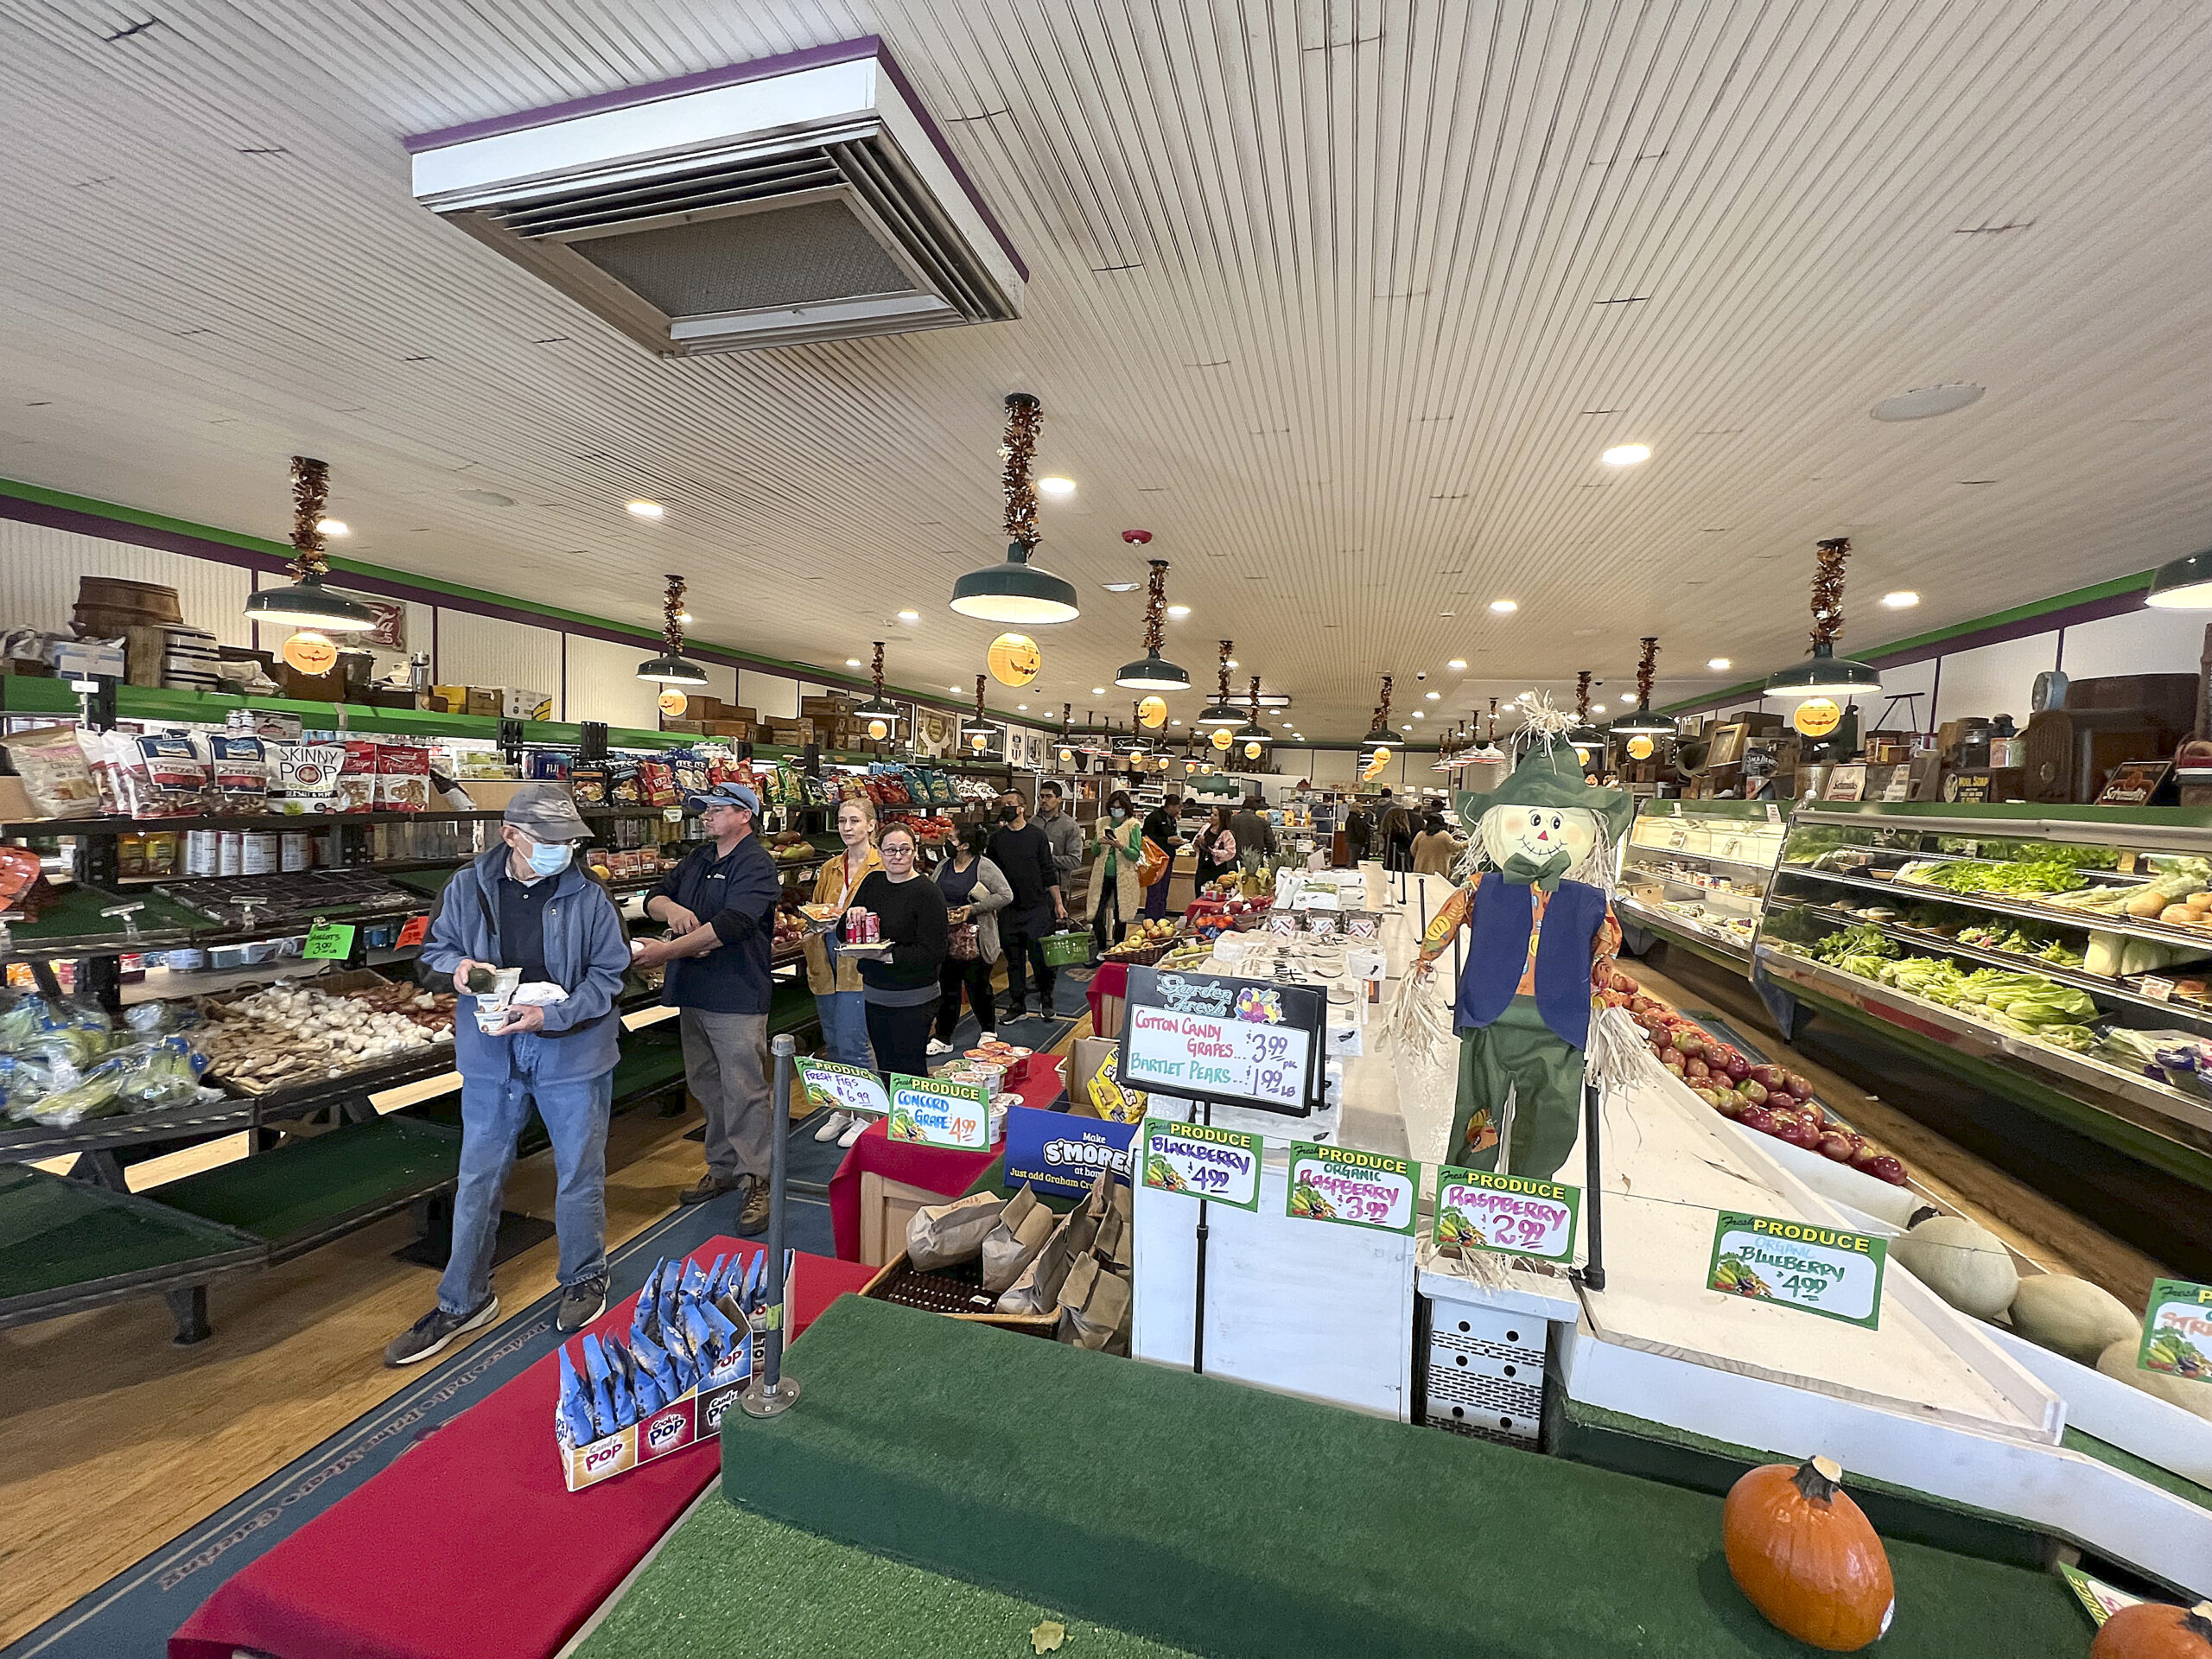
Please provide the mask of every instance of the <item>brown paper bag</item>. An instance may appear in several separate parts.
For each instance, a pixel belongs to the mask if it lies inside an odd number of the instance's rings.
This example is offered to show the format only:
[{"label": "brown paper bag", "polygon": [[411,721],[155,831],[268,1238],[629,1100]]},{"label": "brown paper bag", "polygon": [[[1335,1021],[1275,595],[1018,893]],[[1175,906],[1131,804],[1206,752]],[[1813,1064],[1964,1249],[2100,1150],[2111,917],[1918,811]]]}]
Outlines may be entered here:
[{"label": "brown paper bag", "polygon": [[1042,1248],[1053,1230],[1057,1217],[1027,1184],[1007,1205],[998,1222],[982,1242],[982,1283],[985,1293],[995,1296],[1008,1288]]},{"label": "brown paper bag", "polygon": [[991,1193],[976,1193],[949,1204],[919,1208],[910,1217],[906,1236],[908,1262],[917,1271],[931,1272],[975,1258],[1007,1206],[1007,1200]]},{"label": "brown paper bag", "polygon": [[1061,1316],[1057,1339],[1079,1347],[1126,1356],[1128,1351],[1131,1301],[1128,1283],[1101,1268],[1096,1257],[1086,1255],[1070,1271],[1063,1286],[1059,1303]]},{"label": "brown paper bag", "polygon": [[1087,1255],[1097,1223],[1080,1208],[1060,1218],[1049,1238],[1011,1287],[998,1299],[997,1312],[1010,1314],[1043,1315],[1052,1312],[1071,1264]]}]

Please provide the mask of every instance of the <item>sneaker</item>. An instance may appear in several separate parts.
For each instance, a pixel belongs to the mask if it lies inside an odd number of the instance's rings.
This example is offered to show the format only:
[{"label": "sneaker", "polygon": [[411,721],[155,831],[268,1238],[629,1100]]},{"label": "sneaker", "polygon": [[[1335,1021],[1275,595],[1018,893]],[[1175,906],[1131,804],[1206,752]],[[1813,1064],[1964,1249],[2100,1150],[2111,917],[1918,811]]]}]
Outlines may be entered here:
[{"label": "sneaker", "polygon": [[736,1188],[743,1178],[736,1177],[725,1179],[709,1173],[691,1186],[680,1192],[677,1198],[678,1205],[691,1205],[709,1201]]},{"label": "sneaker", "polygon": [[832,1111],[817,1129],[813,1138],[817,1142],[825,1142],[839,1138],[852,1121],[851,1114]]},{"label": "sneaker", "polygon": [[952,1044],[931,1037],[926,1046],[926,1053],[931,1056],[943,1055],[952,1052]]},{"label": "sneaker", "polygon": [[1025,1008],[1018,1005],[1010,1007],[1001,1015],[1001,1024],[1018,1023],[1027,1020],[1028,1016]]},{"label": "sneaker", "polygon": [[979,1032],[979,1042],[983,1043],[990,1043],[997,1040],[997,1033],[995,1029],[986,1028]]},{"label": "sneaker", "polygon": [[838,1144],[841,1147],[849,1148],[862,1136],[868,1126],[868,1121],[855,1115],[850,1125],[839,1138]]},{"label": "sneaker", "polygon": [[563,1287],[556,1318],[556,1331],[563,1336],[574,1334],[599,1317],[606,1309],[608,1282],[604,1274]]},{"label": "sneaker", "polygon": [[492,1322],[500,1311],[498,1298],[493,1293],[473,1313],[464,1315],[451,1314],[437,1306],[385,1347],[383,1361],[387,1367],[397,1368],[427,1360],[443,1350],[457,1337]]},{"label": "sneaker", "polygon": [[750,1190],[741,1211],[737,1225],[738,1234],[747,1236],[755,1236],[766,1230],[770,1220],[770,1195],[766,1181],[754,1178],[750,1184]]}]

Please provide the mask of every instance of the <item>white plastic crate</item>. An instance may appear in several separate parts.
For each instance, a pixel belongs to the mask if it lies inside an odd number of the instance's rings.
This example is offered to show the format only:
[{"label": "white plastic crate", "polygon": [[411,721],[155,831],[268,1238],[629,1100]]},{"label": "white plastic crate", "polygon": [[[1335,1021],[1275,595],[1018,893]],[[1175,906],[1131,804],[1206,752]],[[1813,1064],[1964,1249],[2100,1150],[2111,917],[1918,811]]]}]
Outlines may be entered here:
[{"label": "white plastic crate", "polygon": [[1548,1326],[1539,1316],[1476,1304],[1428,1298],[1429,1343],[1427,1368],[1426,1421],[1437,1427],[1508,1443],[1535,1445],[1541,1433]]}]

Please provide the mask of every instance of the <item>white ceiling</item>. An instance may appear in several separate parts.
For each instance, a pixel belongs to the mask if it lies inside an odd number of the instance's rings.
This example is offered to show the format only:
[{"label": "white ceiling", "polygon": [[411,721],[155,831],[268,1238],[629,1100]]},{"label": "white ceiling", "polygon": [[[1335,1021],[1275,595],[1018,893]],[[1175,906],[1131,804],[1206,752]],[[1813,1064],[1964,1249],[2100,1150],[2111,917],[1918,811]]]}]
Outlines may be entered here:
[{"label": "white ceiling", "polygon": [[[1084,618],[1041,638],[1047,665],[1031,703],[1077,702],[1139,650],[1140,600],[1098,586],[1140,572],[1117,532],[1147,527],[1192,618],[1171,626],[1169,653],[1208,686],[1217,637],[1296,699],[1308,735],[1356,736],[1385,669],[1432,724],[1587,665],[1624,690],[1642,632],[1663,639],[1662,701],[1778,666],[1802,652],[1812,542],[1853,537],[1848,645],[1870,645],[2212,545],[2212,482],[2190,411],[2212,401],[2212,7],[1951,0],[1766,3],[986,0],[0,0],[0,474],[281,538],[289,454],[327,457],[353,556],[652,625],[663,569],[688,574],[699,637],[835,665],[890,627],[892,677],[912,685],[969,683],[992,630],[944,607],[952,579],[999,553],[995,448],[1006,391],[1044,398],[1040,467],[1080,480],[1073,503],[1046,505],[1041,562],[1086,590]],[[884,35],[1033,271],[1026,319],[1004,325],[685,361],[658,360],[412,203],[402,136],[873,31]],[[1990,388],[1964,412],[1910,426],[1873,423],[1868,407],[1904,388],[1961,379]],[[1596,455],[1630,439],[1653,446],[1648,466],[1616,474]],[[1874,605],[1900,585],[1926,595],[1907,619]],[[669,504],[657,527],[621,511],[639,493]]]}]

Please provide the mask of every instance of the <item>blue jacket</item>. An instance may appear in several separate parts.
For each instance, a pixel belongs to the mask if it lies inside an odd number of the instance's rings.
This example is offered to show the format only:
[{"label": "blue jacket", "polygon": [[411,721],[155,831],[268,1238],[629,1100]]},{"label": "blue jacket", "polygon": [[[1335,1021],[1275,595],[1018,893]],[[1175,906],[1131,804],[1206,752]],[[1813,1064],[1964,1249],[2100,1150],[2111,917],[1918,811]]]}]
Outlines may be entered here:
[{"label": "blue jacket", "polygon": [[[1535,967],[1535,1002],[1547,1028],[1577,1050],[1586,1046],[1592,997],[1592,950],[1606,918],[1604,893],[1586,883],[1561,880],[1548,898],[1537,944]],[[1460,1029],[1489,1027],[1511,1004],[1528,963],[1528,948],[1534,910],[1529,886],[1506,882],[1497,871],[1484,873],[1477,888],[1470,925],[1469,955],[1459,982],[1455,1024]]]},{"label": "blue jacket", "polygon": [[[616,1006],[631,957],[620,914],[610,895],[574,861],[553,880],[558,883],[544,912],[544,950],[548,974],[569,994],[566,1001],[544,1008],[543,1035],[534,1070],[537,1080],[549,1083],[593,1077],[612,1070],[618,1058],[620,1022]],[[457,871],[444,890],[418,960],[431,971],[449,976],[463,958],[501,966],[497,887],[510,855],[503,842]],[[501,1082],[510,1077],[513,1039],[486,1035],[476,1027],[475,997],[463,993],[456,1010],[455,1041],[458,1065],[465,1081]]]}]

